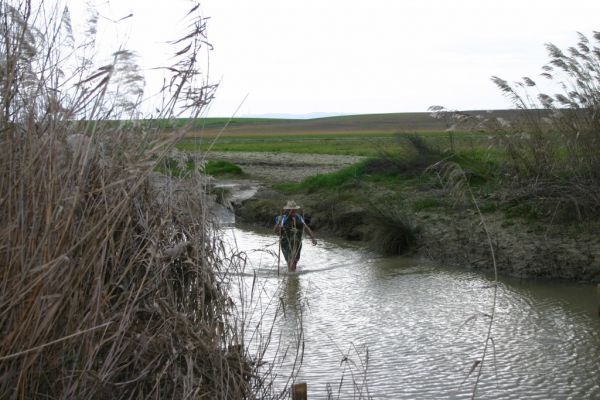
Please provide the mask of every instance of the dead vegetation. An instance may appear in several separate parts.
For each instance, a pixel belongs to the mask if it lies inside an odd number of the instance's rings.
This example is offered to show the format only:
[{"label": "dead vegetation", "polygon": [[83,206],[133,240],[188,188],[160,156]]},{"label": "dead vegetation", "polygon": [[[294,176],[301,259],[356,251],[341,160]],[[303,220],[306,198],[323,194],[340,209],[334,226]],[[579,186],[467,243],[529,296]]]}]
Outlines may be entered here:
[{"label": "dead vegetation", "polygon": [[548,94],[541,91],[534,79],[523,77],[521,81],[512,83],[498,77],[491,78],[505,96],[509,98],[520,112],[518,118],[508,120],[489,114],[477,114],[448,110],[437,105],[430,108],[436,118],[453,121],[452,129],[498,131],[498,144],[504,155],[501,174],[509,187],[503,200],[517,204],[527,202],[533,207],[539,207],[541,212],[548,220],[557,221],[556,216],[565,221],[582,221],[598,215],[600,208],[600,88],[600,32],[593,32],[592,39],[578,32],[578,42],[564,51],[552,44],[546,45],[550,62],[542,68],[541,77],[556,85],[557,94]]},{"label": "dead vegetation", "polygon": [[[159,142],[153,139],[151,122],[142,128],[134,123],[107,123],[137,116],[144,88],[134,54],[120,48],[108,63],[99,64],[87,55],[92,53],[98,14],[91,10],[86,33],[80,42],[72,29],[69,12],[49,4],[18,1],[0,1],[0,164],[0,398],[159,398],[264,398],[272,390],[259,373],[260,355],[249,355],[242,333],[243,326],[228,293],[232,272],[244,267],[238,259],[226,258],[212,228],[202,181],[197,173],[185,182],[188,190],[165,190],[164,181],[155,179],[152,171],[176,140],[184,134],[185,127]],[[210,99],[213,87],[205,83],[197,65],[198,54],[205,48],[204,21],[195,5],[188,15],[190,31],[181,39],[174,41],[174,66],[165,71],[164,106],[157,117],[169,118],[182,111],[195,117]]]}]

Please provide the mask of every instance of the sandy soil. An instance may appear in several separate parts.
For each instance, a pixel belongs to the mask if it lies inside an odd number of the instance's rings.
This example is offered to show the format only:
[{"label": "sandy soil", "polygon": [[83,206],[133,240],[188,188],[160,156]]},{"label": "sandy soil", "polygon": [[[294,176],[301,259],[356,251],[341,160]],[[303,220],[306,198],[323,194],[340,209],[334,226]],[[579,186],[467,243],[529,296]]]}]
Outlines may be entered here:
[{"label": "sandy soil", "polygon": [[285,182],[296,182],[300,181],[306,177],[319,174],[332,172],[357,162],[365,157],[355,156],[312,154],[280,153],[266,152],[265,153],[245,152],[211,152],[207,158],[214,160],[226,160],[234,163],[240,166],[244,172],[253,179],[267,183],[267,184]]}]

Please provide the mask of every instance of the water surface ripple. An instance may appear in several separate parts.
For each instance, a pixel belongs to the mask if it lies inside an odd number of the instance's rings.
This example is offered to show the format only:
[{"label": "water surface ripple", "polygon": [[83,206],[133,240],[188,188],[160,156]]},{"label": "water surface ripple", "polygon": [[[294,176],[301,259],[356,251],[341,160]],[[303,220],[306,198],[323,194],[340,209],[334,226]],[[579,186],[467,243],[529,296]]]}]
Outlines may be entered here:
[{"label": "water surface ripple", "polygon": [[[246,283],[259,282],[262,310],[253,314],[273,317],[278,304],[282,304],[284,312],[274,322],[272,346],[295,348],[301,327],[304,341],[304,354],[298,380],[308,382],[309,398],[326,398],[327,386],[336,399],[361,395],[384,399],[465,399],[471,397],[475,375],[467,376],[474,362],[481,358],[493,293],[489,277],[471,271],[452,269],[418,260],[403,258],[378,258],[360,249],[322,241],[316,248],[305,241],[298,273],[277,275],[277,246],[275,235],[231,228],[225,230],[225,238],[247,254]],[[493,345],[483,369],[477,397],[488,399],[600,399],[600,324],[596,315],[597,299],[593,285],[508,280],[504,278],[499,286],[495,320],[493,328]],[[279,359],[282,363],[280,379],[292,362]]]}]

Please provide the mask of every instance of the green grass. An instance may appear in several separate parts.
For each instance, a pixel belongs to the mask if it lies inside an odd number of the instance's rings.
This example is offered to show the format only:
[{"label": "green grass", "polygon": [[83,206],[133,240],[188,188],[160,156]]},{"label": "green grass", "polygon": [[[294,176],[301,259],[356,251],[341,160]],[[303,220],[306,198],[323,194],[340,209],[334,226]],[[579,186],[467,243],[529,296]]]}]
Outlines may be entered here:
[{"label": "green grass", "polygon": [[276,188],[287,191],[297,191],[304,190],[308,192],[314,192],[318,190],[346,187],[350,185],[364,174],[362,168],[365,163],[364,161],[341,169],[333,173],[321,174],[305,178],[304,180],[298,183],[287,183],[274,185]]},{"label": "green grass", "polygon": [[[330,141],[295,142],[289,141],[287,142],[240,143],[218,143],[210,148],[214,151],[260,152],[283,152],[298,153],[321,154],[368,156],[377,154],[376,147],[368,144],[362,141],[344,141],[340,142]],[[198,149],[198,146],[182,145],[176,146],[181,150],[191,151]],[[209,146],[204,145],[199,147],[206,151]]]},{"label": "green grass", "polygon": [[414,200],[409,203],[413,211],[417,212],[434,208],[444,207],[448,206],[448,202],[444,199],[439,197],[426,197],[420,198]]},{"label": "green grass", "polygon": [[182,164],[175,159],[170,157],[166,157],[156,166],[155,171],[174,177],[179,178],[184,178],[197,168],[195,161],[191,159]]},{"label": "green grass", "polygon": [[237,165],[228,161],[222,160],[213,161],[213,160],[207,161],[202,170],[207,174],[212,176],[227,175],[243,175],[242,169]]},{"label": "green grass", "polygon": [[382,185],[386,185],[395,188],[418,185],[422,180],[420,174],[407,174],[393,170],[382,169],[380,170],[371,170],[370,166],[379,159],[374,158],[370,158],[331,173],[320,174],[306,178],[298,183],[287,183],[274,185],[278,189],[291,192],[304,191],[311,193],[321,190],[331,190],[348,189],[358,186],[360,182],[376,183]]},{"label": "green grass", "polygon": [[[279,184],[275,187],[283,191],[296,192],[303,191],[312,193],[323,190],[329,190],[350,189],[359,187],[361,183],[371,183],[393,190],[401,190],[409,188],[440,186],[436,171],[428,169],[431,165],[441,160],[453,161],[461,165],[464,170],[471,185],[487,192],[492,191],[498,180],[496,174],[496,161],[488,157],[483,150],[473,151],[469,150],[456,154],[451,155],[423,145],[417,153],[406,148],[392,153],[370,157],[353,165],[341,169],[335,172],[308,177],[298,183],[291,183]],[[412,207],[417,211],[433,207],[444,206],[443,202],[432,199],[423,199],[413,202]]]},{"label": "green grass", "polygon": [[544,202],[537,199],[533,199],[515,203],[502,204],[502,208],[507,218],[520,218],[529,221],[536,221],[551,217],[552,210],[545,206]]},{"label": "green grass", "polygon": [[[482,213],[501,211],[508,217],[535,220],[551,219],[555,221],[582,218],[580,214],[591,213],[598,204],[586,206],[590,199],[573,200],[574,205],[563,195],[552,193],[553,200],[533,193],[535,198],[520,204],[513,204],[508,200],[497,201],[495,194],[503,190],[509,191],[516,170],[523,169],[521,178],[528,178],[527,174],[540,173],[539,169],[527,170],[522,164],[537,165],[535,142],[520,133],[496,132],[448,132],[435,125],[423,113],[406,113],[334,117],[306,120],[237,119],[222,133],[217,128],[225,123],[226,119],[204,120],[204,129],[182,140],[176,147],[186,151],[218,151],[303,153],[364,156],[370,160],[333,173],[314,176],[297,183],[278,185],[281,190],[309,192],[346,190],[357,195],[364,189],[363,183],[374,184],[378,191],[426,191],[432,188],[444,190],[444,168],[429,171],[425,169],[440,160],[458,163],[468,182],[479,198]],[[547,144],[541,153],[549,157],[554,183],[569,182],[574,177],[563,136],[549,132],[542,137]],[[405,205],[414,211],[426,210],[445,206],[432,199],[421,199]],[[509,111],[509,116],[499,115],[509,120],[516,116],[517,111]],[[512,146],[518,156],[510,152],[508,145]],[[435,173],[442,173],[441,179]]]},{"label": "green grass", "polygon": [[282,152],[312,154],[322,154],[368,156],[375,156],[380,148],[387,146],[393,141],[392,135],[379,133],[373,134],[362,134],[356,133],[352,134],[290,135],[256,135],[236,137],[226,137],[220,138],[213,143],[213,138],[202,139],[186,138],[176,145],[178,149],[184,151],[205,151],[209,150],[216,151],[259,152]]},{"label": "green grass", "polygon": [[[231,135],[225,134],[218,136],[218,143],[236,143],[274,141],[299,141],[322,140],[356,140],[371,139],[375,140],[380,139],[389,139],[394,137],[395,133],[375,131],[352,131],[338,132],[306,133],[289,133],[276,131],[274,132],[262,132],[257,131],[250,134],[238,135]],[[204,135],[202,136],[192,136],[181,139],[180,143],[194,143],[211,142],[217,137]],[[421,134],[428,134],[428,132],[424,132]]]},{"label": "green grass", "polygon": [[[536,199],[529,204],[505,204],[485,200],[506,186],[507,175],[515,162],[505,147],[507,142],[518,147],[523,144],[522,136],[503,132],[447,132],[441,129],[432,130],[423,114],[389,114],[336,117],[307,120],[237,119],[216,139],[217,128],[225,123],[226,119],[204,120],[205,129],[195,137],[184,138],[177,146],[182,151],[227,151],[250,152],[281,152],[365,156],[369,160],[330,174],[324,174],[310,177],[299,183],[277,185],[281,190],[309,192],[347,190],[351,192],[363,190],[362,183],[378,184],[378,190],[426,190],[430,188],[443,189],[443,185],[436,175],[436,171],[426,171],[427,167],[441,160],[457,163],[464,172],[470,186],[481,198],[482,212],[504,211],[508,217],[518,217],[528,219],[541,219],[548,218],[550,207],[541,199]],[[423,199],[406,205],[416,211],[445,206],[431,199]],[[568,161],[560,142],[556,142],[553,147],[555,160],[564,163]],[[559,212],[551,215],[557,220],[562,214],[574,214],[570,209],[563,211],[564,203]],[[548,135],[547,140],[560,140],[558,136]],[[407,125],[416,128],[408,132]],[[564,180],[571,176],[567,172]]]},{"label": "green grass", "polygon": [[145,119],[133,121],[107,120],[101,123],[116,126],[123,124],[135,124],[145,127],[156,127],[164,129],[170,129],[188,126],[196,130],[205,129],[209,131],[219,130],[226,126],[233,131],[247,133],[277,130],[281,133],[289,133],[291,130],[316,133],[325,131],[354,130],[377,130],[391,132],[402,130],[442,130],[446,127],[442,122],[431,117],[430,112],[420,112],[416,113],[396,113],[355,115],[328,117],[308,119],[252,118],[241,118],[219,117],[203,118]]},{"label": "green grass", "polygon": [[[410,136],[418,136],[430,146],[445,150],[451,149],[450,143],[447,132],[430,131],[424,132],[403,134],[380,132],[350,132],[338,133],[334,132],[317,134],[279,134],[275,133],[232,136],[194,138],[185,138],[176,145],[178,149],[184,151],[209,151],[266,152],[283,152],[313,154],[347,155],[375,157],[383,153],[394,155],[406,153],[406,143],[402,138]],[[459,133],[455,132],[452,144],[456,151],[469,151],[473,152],[482,151],[490,147],[493,138],[483,134]]]},{"label": "green grass", "polygon": [[481,187],[486,184],[498,180],[498,171],[502,170],[501,164],[504,158],[502,154],[496,151],[492,151],[489,149],[478,149],[476,150],[470,150],[462,151],[448,157],[448,161],[453,161],[460,165],[465,173],[469,183],[473,187]]}]

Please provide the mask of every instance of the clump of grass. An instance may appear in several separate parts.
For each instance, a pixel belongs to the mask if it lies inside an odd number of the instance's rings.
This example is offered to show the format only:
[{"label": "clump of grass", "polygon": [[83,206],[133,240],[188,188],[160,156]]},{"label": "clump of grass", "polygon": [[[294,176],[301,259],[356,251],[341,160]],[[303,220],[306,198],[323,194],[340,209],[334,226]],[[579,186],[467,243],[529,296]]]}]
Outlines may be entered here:
[{"label": "clump of grass", "polygon": [[300,186],[305,189],[311,192],[321,189],[337,189],[348,185],[359,178],[362,175],[360,170],[351,166],[332,173],[320,174],[306,178],[301,182]]},{"label": "clump of grass", "polygon": [[369,217],[373,225],[373,232],[371,238],[371,244],[374,249],[385,255],[398,255],[403,254],[410,250],[417,242],[421,228],[415,224],[403,209],[396,205],[388,205],[388,206],[372,204],[368,212]]},{"label": "clump of grass", "polygon": [[380,182],[395,182],[412,178],[424,172],[427,166],[439,158],[433,151],[425,156],[426,146],[420,137],[408,138],[411,144],[414,140],[419,156],[409,158],[395,154],[380,153],[379,157],[369,158],[352,165],[331,173],[317,175],[306,178],[299,183],[292,183],[276,185],[280,189],[292,191],[303,190],[310,192],[321,190],[337,190],[341,188],[347,188],[366,180]]},{"label": "clump of grass", "polygon": [[231,162],[224,160],[210,160],[205,163],[202,169],[203,172],[209,175],[215,176],[224,175],[243,175],[243,171],[241,167]]},{"label": "clump of grass", "polygon": [[193,159],[189,158],[182,162],[178,158],[169,156],[165,156],[160,160],[155,168],[155,171],[162,173],[171,177],[179,178],[183,178],[190,177],[193,172],[198,171],[198,168],[195,161]]},{"label": "clump of grass", "polygon": [[364,174],[364,166],[367,161],[362,161],[353,165],[346,167],[334,172],[307,177],[298,183],[288,183],[275,185],[276,188],[289,191],[294,191],[305,190],[310,193],[320,190],[336,190],[340,188],[347,187],[357,182]]},{"label": "clump of grass", "polygon": [[423,137],[416,135],[398,135],[398,140],[405,150],[400,152],[389,152],[381,149],[379,157],[367,160],[361,168],[362,175],[371,177],[375,181],[385,180],[398,183],[402,182],[413,185],[417,183],[423,184],[435,176],[431,174],[433,166],[437,165],[444,161],[451,161],[461,165],[470,183],[477,185],[496,179],[495,162],[481,150],[462,150],[458,152],[442,151],[436,146],[426,141]]},{"label": "clump of grass", "polygon": [[391,152],[384,149],[380,149],[379,156],[368,161],[364,168],[364,172],[371,174],[375,173],[391,175],[414,176],[422,174],[427,167],[445,157],[440,150],[426,142],[423,137],[416,135],[406,135],[400,134],[396,136],[399,143],[404,150],[401,152]]}]

